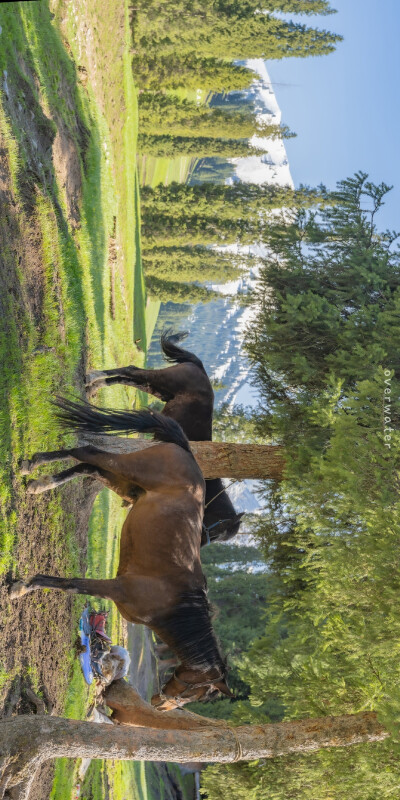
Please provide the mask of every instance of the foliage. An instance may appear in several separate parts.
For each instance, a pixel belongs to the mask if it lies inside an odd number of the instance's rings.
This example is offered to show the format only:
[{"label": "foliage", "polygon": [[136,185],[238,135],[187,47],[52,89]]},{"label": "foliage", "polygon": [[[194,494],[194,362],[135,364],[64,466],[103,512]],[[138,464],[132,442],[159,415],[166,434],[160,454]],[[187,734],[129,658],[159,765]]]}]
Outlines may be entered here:
[{"label": "foliage", "polygon": [[134,74],[138,77],[142,89],[159,92],[160,86],[168,90],[175,90],[183,88],[188,91],[197,90],[200,85],[206,89],[221,92],[241,91],[249,87],[254,78],[254,74],[252,70],[215,57],[199,57],[195,51],[188,54],[181,54],[178,50],[167,55],[158,52],[136,55],[133,61]]},{"label": "foliage", "polygon": [[252,409],[237,405],[232,408],[228,404],[224,403],[214,410],[213,421],[213,440],[217,441],[264,444],[266,439],[256,432],[256,419]]},{"label": "foliage", "polygon": [[149,92],[141,92],[139,105],[140,133],[159,134],[160,130],[166,133],[182,137],[201,136],[223,138],[250,138],[255,134],[272,138],[287,138],[292,135],[285,126],[269,124],[258,119],[252,106],[248,104],[240,106],[235,105],[222,107],[203,105],[179,97],[173,93]]},{"label": "foliage", "polygon": [[[153,53],[157,51],[165,57],[177,49],[182,54],[212,57],[218,52],[219,58],[240,59],[245,52],[248,57],[280,58],[290,56],[320,55],[331,52],[341,37],[327,31],[315,29],[274,16],[267,7],[264,13],[258,13],[263,9],[257,3],[242,2],[214,4],[209,0],[201,3],[176,0],[167,3],[153,0],[153,2],[139,3],[135,29],[136,41],[140,51]],[[307,4],[298,5],[299,13],[304,13]]]},{"label": "foliage", "polygon": [[301,211],[294,214],[291,223],[268,231],[268,244],[271,254],[261,271],[259,291],[256,300],[261,309],[256,322],[249,334],[247,346],[268,411],[261,414],[260,427],[286,439],[298,435],[324,438],[323,432],[344,399],[363,382],[370,386],[371,398],[375,396],[375,383],[383,378],[379,368],[395,369],[392,387],[392,422],[398,420],[398,376],[399,328],[397,323],[400,305],[400,262],[398,249],[393,247],[397,235],[390,232],[378,233],[375,220],[388,189],[386,185],[375,186],[361,173],[340,183],[332,207],[322,208],[318,213]]},{"label": "foliage", "polygon": [[156,247],[144,251],[142,257],[144,269],[146,276],[154,276],[165,279],[185,281],[204,281],[225,282],[237,278],[246,268],[250,268],[253,263],[254,259],[232,253],[228,251],[208,248],[201,246],[192,247],[188,246]]},{"label": "foliage", "polygon": [[[286,759],[284,772],[272,762],[207,769],[203,784],[212,800],[235,785],[235,797],[286,799],[290,797],[340,800],[350,795],[357,800],[394,796],[398,782],[400,675],[396,657],[400,632],[398,603],[400,576],[395,567],[400,557],[400,506],[398,496],[399,434],[387,420],[398,418],[397,312],[399,288],[398,252],[393,248],[394,236],[377,231],[375,218],[388,187],[375,187],[361,174],[339,184],[335,207],[321,210],[318,216],[299,214],[285,236],[282,229],[274,241],[274,254],[284,259],[284,269],[271,259],[263,276],[263,303],[249,337],[251,355],[268,413],[260,413],[259,432],[275,430],[287,446],[286,478],[279,488],[263,487],[265,509],[255,532],[275,580],[264,635],[256,640],[241,663],[240,676],[251,686],[250,700],[236,705],[235,718],[244,722],[264,720],[269,707],[281,708],[286,719],[343,714],[374,708],[394,736],[383,744],[364,745],[352,751],[328,751]],[[265,300],[269,278],[270,299]]]},{"label": "foliage", "polygon": [[238,182],[230,185],[205,182],[204,183],[188,184],[173,182],[166,186],[161,184],[154,187],[143,187],[141,194],[141,204],[142,214],[145,220],[159,214],[177,216],[212,218],[216,216],[220,219],[239,218],[253,219],[258,213],[281,208],[305,208],[329,202],[329,196],[323,187],[314,188],[304,187],[295,190],[287,186]]},{"label": "foliage", "polygon": [[328,197],[322,187],[318,190],[303,188],[294,191],[289,187],[238,183],[231,186],[207,183],[190,185],[174,183],[166,187],[160,185],[154,188],[145,187],[142,198],[142,232],[147,248],[152,245],[169,247],[188,244],[209,244],[253,243],[260,242],[267,234],[272,223],[270,212],[274,209],[285,208],[300,208],[327,202]]},{"label": "foliage", "polygon": [[162,279],[154,277],[150,277],[147,281],[147,287],[150,295],[157,298],[162,302],[167,302],[173,297],[175,302],[195,303],[200,302],[208,302],[219,296],[217,292],[195,283],[188,283]]},{"label": "foliage", "polygon": [[217,156],[215,155],[234,157],[254,155],[260,154],[265,151],[250,145],[246,139],[222,138],[210,136],[174,136],[170,134],[152,134],[140,133],[138,139],[138,152],[160,157],[173,157],[177,155],[196,155],[196,157]]},{"label": "foliage", "polygon": [[[141,132],[139,147],[143,162],[180,156],[200,158],[221,157],[229,158],[261,153],[256,147],[252,147],[249,141],[255,132],[272,138],[292,136],[288,128],[262,121],[250,103],[224,102],[223,107],[217,104],[209,105],[211,93],[240,91],[249,88],[255,73],[232,60],[261,56],[272,58],[314,55],[332,52],[341,36],[289,21],[278,15],[282,12],[290,12],[293,2],[256,4],[250,0],[237,0],[233,3],[195,0],[139,0],[131,17],[135,47],[133,65],[135,77],[141,87]],[[299,14],[330,13],[331,9],[325,0],[303,0],[295,7]]]},{"label": "foliage", "polygon": [[[238,669],[244,653],[248,650],[252,642],[262,635],[265,627],[265,607],[272,589],[271,582],[266,574],[253,573],[254,564],[260,561],[260,553],[258,548],[217,543],[208,548],[203,549],[202,563],[207,579],[209,598],[215,610],[213,625],[229,665],[229,686],[236,696],[236,700],[247,698],[249,691],[249,684],[241,678]],[[210,707],[199,704],[192,710],[208,716],[229,718],[236,703],[221,701]]]}]

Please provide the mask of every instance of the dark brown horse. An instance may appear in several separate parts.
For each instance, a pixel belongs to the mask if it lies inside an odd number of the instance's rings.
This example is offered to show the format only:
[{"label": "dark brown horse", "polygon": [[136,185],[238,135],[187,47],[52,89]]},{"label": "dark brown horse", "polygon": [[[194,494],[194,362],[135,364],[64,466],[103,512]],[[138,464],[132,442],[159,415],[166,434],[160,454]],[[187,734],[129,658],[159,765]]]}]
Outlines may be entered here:
[{"label": "dark brown horse", "polygon": [[212,628],[205,581],[200,562],[200,552],[205,486],[201,472],[191,452],[187,438],[178,424],[165,416],[149,411],[119,412],[97,409],[89,405],[60,400],[58,416],[70,428],[92,433],[117,432],[152,432],[161,443],[141,451],[122,455],[110,454],[90,446],[36,454],[30,462],[25,462],[27,471],[38,465],[65,458],[73,458],[79,464],[61,473],[28,483],[28,491],[33,494],[55,487],[78,475],[91,475],[125,498],[131,498],[133,490],[137,492],[137,500],[129,512],[122,529],[120,549],[120,562],[116,578],[109,580],[98,580],[37,575],[26,583],[14,583],[10,597],[15,598],[40,588],[52,588],[111,599],[126,620],[147,625],[176,653],[181,664],[159,694],[153,697],[152,702],[161,710],[167,710],[194,700],[205,700],[218,691],[230,695],[226,680],[226,667]]},{"label": "dark brown horse", "polygon": [[[169,368],[150,370],[142,369],[132,365],[125,367],[89,373],[87,377],[87,388],[90,395],[99,388],[117,383],[133,386],[156,397],[165,402],[162,414],[178,422],[190,441],[210,441],[212,437],[212,424],[214,397],[213,389],[202,362],[196,355],[180,347],[176,344],[187,336],[187,332],[172,335],[168,330],[161,335],[161,346],[167,360],[175,364]],[[227,541],[238,533],[242,514],[237,514],[220,478],[206,481],[205,513],[202,545],[215,541]]]}]

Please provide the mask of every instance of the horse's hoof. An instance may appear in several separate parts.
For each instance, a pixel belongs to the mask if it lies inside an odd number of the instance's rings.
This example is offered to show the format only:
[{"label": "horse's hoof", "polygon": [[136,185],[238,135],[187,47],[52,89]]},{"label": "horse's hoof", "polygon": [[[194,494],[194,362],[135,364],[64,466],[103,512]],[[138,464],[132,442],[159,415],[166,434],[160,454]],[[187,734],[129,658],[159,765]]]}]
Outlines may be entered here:
[{"label": "horse's hoof", "polygon": [[27,475],[31,473],[32,469],[31,461],[29,460],[22,460],[19,465],[20,471],[21,476]]},{"label": "horse's hoof", "polygon": [[33,480],[28,482],[26,489],[28,494],[39,494],[48,490],[54,487],[54,480],[52,476],[48,476],[41,479]]},{"label": "horse's hoof", "polygon": [[10,588],[9,597],[12,600],[19,598],[25,595],[29,591],[26,585],[23,581],[17,581],[12,584]]}]

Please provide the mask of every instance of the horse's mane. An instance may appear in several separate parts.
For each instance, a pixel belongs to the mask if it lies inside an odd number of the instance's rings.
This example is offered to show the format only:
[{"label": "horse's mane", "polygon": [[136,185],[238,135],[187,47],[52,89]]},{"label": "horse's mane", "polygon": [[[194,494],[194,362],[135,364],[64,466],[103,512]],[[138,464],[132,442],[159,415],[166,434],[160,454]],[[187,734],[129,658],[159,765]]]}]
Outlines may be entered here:
[{"label": "horse's mane", "polygon": [[178,346],[178,343],[188,336],[188,332],[182,332],[174,333],[171,328],[164,331],[161,335],[161,347],[164,354],[165,360],[171,363],[193,363],[198,367],[207,375],[204,366],[201,360],[193,353]]},{"label": "horse's mane", "polygon": [[222,675],[226,675],[227,667],[221,653],[219,645],[211,624],[211,609],[207,596],[206,589],[198,588],[193,590],[182,593],[179,598],[177,605],[169,616],[155,620],[156,627],[160,630],[161,639],[165,633],[166,641],[176,652],[180,660],[190,667],[205,671],[213,667],[220,669]]}]

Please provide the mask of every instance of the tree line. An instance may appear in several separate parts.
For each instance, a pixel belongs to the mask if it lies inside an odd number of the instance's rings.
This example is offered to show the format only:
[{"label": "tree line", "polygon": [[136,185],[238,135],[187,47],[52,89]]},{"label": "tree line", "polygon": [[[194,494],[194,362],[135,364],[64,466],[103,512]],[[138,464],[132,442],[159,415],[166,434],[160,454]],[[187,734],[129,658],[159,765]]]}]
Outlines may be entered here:
[{"label": "tree line", "polygon": [[[151,0],[145,3],[139,0],[132,17],[134,44],[133,70],[139,88],[139,125],[138,152],[146,157],[170,158],[188,156],[205,163],[214,158],[222,166],[231,158],[262,154],[264,150],[251,137],[286,138],[294,135],[287,127],[259,117],[253,104],[243,93],[238,97],[230,93],[246,90],[254,80],[254,72],[233,61],[238,58],[263,56],[278,59],[285,55],[304,57],[332,52],[341,37],[336,34],[283,19],[281,14],[332,14],[332,9],[326,0],[308,0],[298,3],[281,1],[256,3],[251,0],[239,0],[233,3],[192,0]],[[311,202],[317,193],[279,191],[253,187],[246,195],[236,187],[179,187],[176,183],[173,188],[159,187],[154,191],[146,187],[142,193],[142,214],[143,260],[149,293],[163,302],[199,302],[213,299],[215,294],[200,284],[206,281],[221,281],[233,279],[248,269],[249,261],[245,254],[240,262],[235,254],[217,253],[213,245],[250,244],[263,240],[267,210]],[[202,255],[205,263],[196,274]],[[215,253],[215,266],[210,265]],[[176,258],[183,257],[182,265]]]},{"label": "tree line", "polygon": [[236,248],[221,248],[222,245],[243,245],[263,242],[268,237],[271,224],[271,211],[316,207],[331,202],[328,194],[322,186],[315,189],[304,187],[294,190],[287,186],[283,186],[236,183],[232,185],[221,185],[210,183],[191,185],[174,182],[168,186],[143,187],[141,197],[142,260],[149,292],[164,302],[172,299],[176,302],[199,302],[213,299],[216,295],[211,289],[197,284],[207,282],[221,283],[236,279],[252,268],[258,262],[255,258],[244,251],[239,253]]},{"label": "tree line", "polygon": [[[197,157],[235,157],[257,153],[258,149],[250,144],[251,136],[286,137],[292,135],[287,127],[260,121],[252,104],[210,103],[210,98],[246,90],[254,80],[253,71],[233,62],[238,59],[259,57],[274,59],[290,56],[299,57],[327,54],[333,51],[341,36],[285,19],[273,12],[304,14],[331,14],[332,10],[328,2],[264,2],[260,4],[244,0],[233,3],[200,2],[153,0],[138,0],[132,18],[135,49],[133,63],[135,79],[140,88],[139,98],[140,132],[138,147],[140,153],[160,157],[192,154]],[[190,99],[187,93],[196,89],[196,100]]]},{"label": "tree line", "polygon": [[[228,63],[243,57],[277,59],[290,56],[307,56],[331,53],[341,37],[329,31],[317,29],[276,16],[274,12],[305,14],[329,14],[333,11],[328,2],[288,3],[250,2],[246,0],[230,3],[199,2],[184,0],[151,0],[145,3],[141,0],[136,6],[136,13],[133,17],[133,32],[136,49],[134,60],[134,69],[141,88],[159,89],[160,85],[169,89],[203,87],[209,91],[230,91],[249,87],[253,74],[241,66]],[[190,77],[194,73],[195,80],[191,84]]]},{"label": "tree line", "polygon": [[347,795],[359,800],[396,793],[398,780],[399,669],[393,656],[400,633],[398,607],[400,580],[394,565],[399,559],[400,508],[398,499],[400,339],[400,257],[394,233],[377,229],[377,217],[390,187],[372,184],[362,172],[338,184],[334,205],[318,210],[299,210],[270,237],[271,254],[262,266],[260,288],[255,301],[259,310],[247,335],[247,348],[255,371],[262,400],[254,421],[259,435],[284,444],[287,462],[284,483],[263,487],[263,511],[254,532],[270,568],[268,605],[264,630],[236,668],[250,688],[249,700],[232,705],[234,720],[249,723],[322,715],[355,714],[361,709],[373,708],[393,738],[375,746],[366,744],[354,750],[327,751],[286,759],[284,771],[278,761],[207,768],[203,782],[210,800],[232,793],[236,797],[320,800],[321,796],[338,800]]}]

